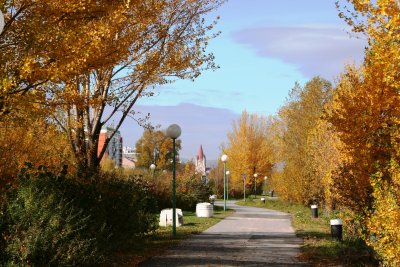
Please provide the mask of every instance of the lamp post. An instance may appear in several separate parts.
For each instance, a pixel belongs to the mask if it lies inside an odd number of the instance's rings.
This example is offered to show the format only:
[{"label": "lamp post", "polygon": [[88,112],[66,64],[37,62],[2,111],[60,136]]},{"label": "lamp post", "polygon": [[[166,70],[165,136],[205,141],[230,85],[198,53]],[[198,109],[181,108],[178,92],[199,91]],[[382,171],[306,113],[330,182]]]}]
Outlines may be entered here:
[{"label": "lamp post", "polygon": [[149,167],[152,173],[152,177],[154,178],[154,173],[156,166],[155,164],[151,164],[150,167]]},{"label": "lamp post", "polygon": [[226,191],[226,174],[227,176],[226,169],[226,161],[228,160],[228,156],[225,154],[221,156],[221,160],[224,164],[224,211],[226,211],[226,194],[227,196]]},{"label": "lamp post", "polygon": [[2,32],[5,25],[3,13],[0,11],[0,34]]},{"label": "lamp post", "polygon": [[227,183],[226,189],[227,193],[226,197],[228,201],[229,197],[229,179],[230,171],[228,171],[230,170],[226,171],[227,181],[226,185]]},{"label": "lamp post", "polygon": [[258,174],[256,173],[254,173],[254,194],[256,198],[256,181]]},{"label": "lamp post", "polygon": [[266,195],[267,193],[267,176],[265,176],[264,179],[264,191]]},{"label": "lamp post", "polygon": [[176,140],[181,134],[181,130],[180,126],[176,124],[173,124],[168,127],[166,131],[166,135],[171,138],[172,138],[173,142],[173,183],[172,181],[173,193],[172,197],[173,199],[173,236],[176,236],[176,153],[175,146]]},{"label": "lamp post", "polygon": [[243,187],[244,201],[246,201],[246,174],[242,174],[244,186]]}]

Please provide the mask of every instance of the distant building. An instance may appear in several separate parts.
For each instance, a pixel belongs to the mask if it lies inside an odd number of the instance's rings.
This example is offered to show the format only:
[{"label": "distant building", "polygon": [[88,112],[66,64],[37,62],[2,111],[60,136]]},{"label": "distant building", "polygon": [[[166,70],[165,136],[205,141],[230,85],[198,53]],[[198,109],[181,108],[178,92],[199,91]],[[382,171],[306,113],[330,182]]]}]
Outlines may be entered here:
[{"label": "distant building", "polygon": [[125,168],[130,169],[134,169],[136,165],[137,158],[136,149],[126,146],[124,147],[123,148],[123,157],[122,166]]},{"label": "distant building", "polygon": [[[123,155],[122,157],[123,140],[121,136],[120,131],[117,131],[111,139],[107,146],[105,154],[107,154],[109,158],[115,162],[116,166],[122,167],[122,161]],[[110,127],[103,127],[100,132],[98,148],[98,154],[104,146],[107,138],[110,138],[111,134],[116,130]]]},{"label": "distant building", "polygon": [[131,161],[136,162],[137,158],[136,149],[134,148],[128,147],[130,146],[126,146],[124,147],[123,148],[123,157],[129,159]]},{"label": "distant building", "polygon": [[206,182],[208,181],[207,176],[206,169],[207,171],[206,164],[206,157],[203,151],[202,145],[201,144],[198,153],[196,157],[195,164],[195,169],[196,173],[200,174],[201,178]]}]

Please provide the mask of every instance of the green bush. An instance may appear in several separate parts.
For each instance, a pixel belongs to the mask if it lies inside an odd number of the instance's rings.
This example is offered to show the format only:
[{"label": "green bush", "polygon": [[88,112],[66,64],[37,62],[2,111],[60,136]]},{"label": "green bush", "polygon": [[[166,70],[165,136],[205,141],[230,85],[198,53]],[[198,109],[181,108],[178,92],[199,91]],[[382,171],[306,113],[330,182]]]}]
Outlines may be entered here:
[{"label": "green bush", "polygon": [[[95,195],[89,199],[85,200],[84,204],[96,200],[89,205],[92,206],[94,216],[108,225],[110,233],[109,244],[115,247],[120,247],[131,242],[136,238],[144,234],[157,228],[157,218],[158,208],[156,199],[154,195],[155,188],[149,183],[137,178],[132,178],[128,180],[122,180],[112,177],[104,177],[104,175],[99,177],[98,181],[94,183],[95,187],[93,191]],[[96,226],[101,228],[101,225]]]},{"label": "green bush", "polygon": [[[8,264],[25,265],[90,265],[102,259],[102,255],[97,249],[97,241],[96,236],[92,236],[87,232],[90,221],[90,215],[76,204],[75,198],[65,193],[72,188],[76,191],[78,185],[66,179],[64,175],[57,176],[46,171],[32,172],[28,169],[23,169],[18,178],[19,188],[8,196],[5,216],[8,224],[6,232],[7,240],[5,251]],[[101,235],[102,231],[100,229],[96,235]]]},{"label": "green bush", "polygon": [[88,183],[80,183],[73,179],[68,179],[65,174],[56,175],[45,170],[34,171],[30,168],[23,169],[18,177],[19,187],[12,191],[8,192],[7,201],[0,214],[0,232],[3,238],[0,244],[3,254],[0,261],[0,265],[25,265],[40,266],[44,265],[59,266],[73,265],[78,266],[96,265],[102,262],[107,255],[134,240],[139,236],[156,228],[157,205],[152,193],[153,188],[144,182],[136,179],[124,181],[102,175],[95,177]]},{"label": "green bush", "polygon": [[204,202],[209,202],[209,197],[212,193],[210,187],[193,174],[185,179],[180,180],[177,186],[177,207],[188,211],[195,210],[197,203]]}]

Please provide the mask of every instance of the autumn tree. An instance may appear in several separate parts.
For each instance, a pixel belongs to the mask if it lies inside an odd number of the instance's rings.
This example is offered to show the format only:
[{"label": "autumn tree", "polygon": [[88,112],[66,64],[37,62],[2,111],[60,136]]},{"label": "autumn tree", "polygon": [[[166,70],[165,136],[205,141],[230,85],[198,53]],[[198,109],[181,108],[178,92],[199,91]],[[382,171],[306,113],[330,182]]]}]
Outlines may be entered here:
[{"label": "autumn tree", "polygon": [[97,152],[100,129],[113,119],[117,119],[115,130],[117,131],[126,117],[132,115],[134,105],[139,98],[152,95],[151,88],[180,79],[195,79],[203,70],[216,68],[213,62],[214,56],[205,52],[208,41],[219,33],[210,33],[216,22],[206,22],[206,15],[220,5],[223,0],[104,1],[46,1],[5,1],[6,28],[1,37],[2,61],[6,64],[2,75],[2,106],[14,94],[34,88],[44,92],[46,104],[58,108],[52,119],[68,135],[77,170],[83,173],[96,171],[110,139],[106,139],[106,143],[101,151]]},{"label": "autumn tree", "polygon": [[331,124],[323,118],[320,118],[316,123],[315,127],[310,132],[307,140],[306,153],[308,158],[306,167],[312,175],[310,178],[311,186],[309,197],[314,201],[320,204],[327,209],[334,210],[336,207],[336,202],[335,185],[333,179],[334,175],[341,166],[345,158],[341,152],[342,147],[342,143],[337,132],[333,128]]},{"label": "autumn tree", "polygon": [[16,177],[20,169],[28,162],[37,167],[44,166],[50,171],[59,172],[63,165],[71,165],[72,159],[71,151],[69,149],[67,137],[56,127],[45,119],[48,112],[45,107],[37,103],[31,101],[33,97],[36,97],[32,91],[19,96],[13,107],[19,109],[18,113],[13,113],[3,117],[0,121],[0,192],[8,187],[5,185],[11,185]]},{"label": "autumn tree", "polygon": [[[136,144],[136,148],[137,158],[136,167],[149,168],[150,164],[155,164],[157,169],[162,170],[172,170],[173,148],[172,139],[167,136],[164,132],[156,130],[150,130],[146,129],[143,133],[142,137],[138,140]],[[175,147],[176,147],[176,156],[181,148],[181,140],[177,139]]]},{"label": "autumn tree", "polygon": [[[76,161],[77,169],[84,173],[88,173],[97,171],[99,163],[104,154],[108,143],[113,135],[106,139],[104,147],[98,152],[98,138],[101,128],[114,119],[115,123],[115,132],[119,129],[126,117],[134,114],[133,107],[139,98],[152,95],[151,87],[171,82],[176,78],[187,79],[195,79],[204,69],[215,68],[212,54],[206,54],[205,49],[209,39],[214,37],[214,34],[208,35],[214,24],[206,24],[204,16],[221,4],[221,0],[166,0],[164,1],[115,1],[109,6],[104,3],[101,7],[108,11],[101,21],[104,32],[103,41],[99,53],[93,55],[98,61],[114,59],[109,66],[94,69],[86,75],[80,75],[66,80],[52,88],[51,103],[57,103],[60,108],[60,113],[54,118],[68,135]],[[85,9],[84,4],[81,9]]]},{"label": "autumn tree", "polygon": [[[298,83],[291,91],[286,105],[280,109],[276,123],[279,125],[275,127],[278,131],[278,140],[276,141],[279,158],[278,162],[283,166],[277,190],[283,193],[281,197],[306,204],[314,202],[320,202],[324,200],[324,192],[323,183],[320,182],[321,176],[316,176],[315,169],[312,162],[313,156],[310,152],[310,145],[314,147],[317,140],[310,140],[323,114],[324,105],[330,100],[332,91],[331,83],[319,77],[315,77],[302,87]],[[315,139],[318,136],[314,135]]]},{"label": "autumn tree", "polygon": [[[68,1],[48,0],[1,0],[0,7],[5,17],[5,27],[0,36],[0,117],[13,111],[18,112],[14,104],[14,98],[31,90],[45,91],[48,95],[52,89],[48,83],[58,84],[78,75],[89,74],[93,69],[116,64],[117,52],[120,47],[116,41],[112,45],[116,47],[115,51],[108,51],[103,48],[111,44],[105,39],[112,34],[116,34],[111,24],[107,25],[107,21],[111,19],[112,13],[118,9],[123,12],[124,1],[106,1],[72,0]],[[44,101],[44,99],[36,99],[37,95],[31,95],[32,101]]]},{"label": "autumn tree", "polygon": [[349,13],[342,4],[340,16],[345,19],[355,32],[360,32],[368,38],[369,46],[366,50],[363,65],[359,68],[349,66],[341,78],[332,105],[329,119],[339,133],[344,144],[343,153],[349,156],[338,178],[344,181],[338,191],[342,205],[348,205],[354,213],[354,218],[362,224],[367,225],[363,229],[364,238],[369,245],[373,246],[384,264],[388,266],[396,266],[400,264],[400,250],[398,244],[400,237],[398,226],[400,214],[399,149],[400,134],[399,129],[400,115],[398,107],[400,103],[399,92],[400,78],[398,68],[400,61],[400,34],[399,30],[400,22],[400,3],[396,1],[349,1],[354,11]]},{"label": "autumn tree", "polygon": [[[243,177],[246,176],[246,185],[254,188],[255,182],[258,189],[257,191],[261,191],[261,185],[263,181],[263,177],[269,175],[272,169],[274,152],[269,142],[268,135],[268,127],[271,119],[255,114],[250,114],[244,111],[238,121],[233,123],[233,128],[232,132],[228,133],[228,145],[222,150],[227,154],[229,159],[227,163],[230,174],[229,178],[230,180],[229,191],[234,194],[243,193]],[[253,177],[256,172],[258,174],[256,178]]]}]

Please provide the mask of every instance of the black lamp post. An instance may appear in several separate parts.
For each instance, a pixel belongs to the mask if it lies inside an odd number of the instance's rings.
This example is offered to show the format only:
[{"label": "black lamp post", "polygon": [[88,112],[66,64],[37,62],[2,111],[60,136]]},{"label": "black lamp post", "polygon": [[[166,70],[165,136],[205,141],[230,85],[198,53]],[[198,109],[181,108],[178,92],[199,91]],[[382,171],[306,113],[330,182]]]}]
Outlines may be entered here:
[{"label": "black lamp post", "polygon": [[254,173],[254,194],[256,198],[256,193],[257,185],[256,187],[257,182],[257,178],[258,174],[256,173]]},{"label": "black lamp post", "polygon": [[244,202],[245,200],[246,202],[246,174],[242,174],[243,180],[244,187],[243,185]]},{"label": "black lamp post", "polygon": [[167,129],[166,133],[168,137],[172,138],[173,142],[173,181],[172,185],[173,189],[173,197],[172,195],[173,201],[173,236],[176,236],[176,151],[175,146],[176,140],[181,134],[181,130],[180,126],[176,124],[171,124]]},{"label": "black lamp post", "polygon": [[228,169],[226,172],[226,181],[227,179],[226,184],[227,184],[226,189],[227,192],[226,199],[229,200],[229,178],[230,172]]}]

